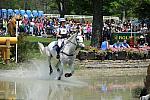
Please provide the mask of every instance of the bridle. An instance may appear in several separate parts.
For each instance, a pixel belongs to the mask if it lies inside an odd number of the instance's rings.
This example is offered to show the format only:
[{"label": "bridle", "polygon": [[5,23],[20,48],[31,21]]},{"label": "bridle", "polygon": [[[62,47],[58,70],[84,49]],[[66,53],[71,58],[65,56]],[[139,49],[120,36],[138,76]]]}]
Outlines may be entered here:
[{"label": "bridle", "polygon": [[75,45],[75,46],[79,45],[69,40],[67,41]]},{"label": "bridle", "polygon": [[[69,40],[68,39],[68,43],[70,43],[76,46],[76,48],[74,52],[72,53],[74,54],[68,54],[64,52],[63,53],[63,49],[60,53],[62,53],[68,56],[74,56],[75,52],[76,51],[78,47],[78,42],[77,44]],[[64,45],[65,46],[67,43]],[[77,39],[76,40],[77,42]]]}]

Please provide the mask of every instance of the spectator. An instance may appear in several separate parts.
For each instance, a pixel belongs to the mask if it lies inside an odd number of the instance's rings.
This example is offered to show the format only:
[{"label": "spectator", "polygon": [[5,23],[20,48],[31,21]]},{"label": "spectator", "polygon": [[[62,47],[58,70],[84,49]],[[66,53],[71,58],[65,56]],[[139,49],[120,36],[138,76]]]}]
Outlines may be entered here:
[{"label": "spectator", "polygon": [[121,46],[121,45],[119,41],[116,41],[118,42],[113,44],[113,48],[120,48]]},{"label": "spectator", "polygon": [[126,40],[125,39],[121,45],[121,47],[126,48],[130,48],[130,47]]},{"label": "spectator", "polygon": [[101,47],[102,50],[107,50],[109,48],[109,44],[107,38],[102,42]]},{"label": "spectator", "polygon": [[145,39],[143,35],[141,35],[138,41],[138,45],[139,47],[143,47],[145,42]]}]

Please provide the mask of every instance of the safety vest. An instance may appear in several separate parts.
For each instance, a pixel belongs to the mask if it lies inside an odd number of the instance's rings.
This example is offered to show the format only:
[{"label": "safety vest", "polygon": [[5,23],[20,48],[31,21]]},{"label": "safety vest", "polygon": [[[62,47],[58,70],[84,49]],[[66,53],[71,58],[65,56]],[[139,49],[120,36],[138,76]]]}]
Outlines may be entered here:
[{"label": "safety vest", "polygon": [[61,35],[61,38],[67,38],[67,28],[65,27],[60,27],[59,30],[59,35]]}]

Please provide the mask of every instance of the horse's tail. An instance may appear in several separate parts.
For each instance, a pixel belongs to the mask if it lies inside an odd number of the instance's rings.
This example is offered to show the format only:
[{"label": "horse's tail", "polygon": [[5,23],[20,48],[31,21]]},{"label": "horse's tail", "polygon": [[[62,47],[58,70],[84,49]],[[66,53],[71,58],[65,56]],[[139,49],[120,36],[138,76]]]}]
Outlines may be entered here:
[{"label": "horse's tail", "polygon": [[45,48],[43,44],[39,42],[38,41],[39,49],[41,54],[44,54],[44,48]]}]

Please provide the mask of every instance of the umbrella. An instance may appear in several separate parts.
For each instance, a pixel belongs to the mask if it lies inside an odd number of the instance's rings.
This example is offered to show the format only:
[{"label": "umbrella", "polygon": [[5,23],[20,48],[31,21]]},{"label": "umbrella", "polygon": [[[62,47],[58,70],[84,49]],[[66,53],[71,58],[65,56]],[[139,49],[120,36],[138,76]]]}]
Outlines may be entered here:
[{"label": "umbrella", "polygon": [[12,16],[13,14],[13,10],[11,9],[6,10],[8,11],[8,16]]},{"label": "umbrella", "polygon": [[33,10],[32,12],[34,17],[37,17],[38,15],[38,14],[37,10]]},{"label": "umbrella", "polygon": [[6,9],[2,9],[2,16],[3,18],[7,18],[7,10]]},{"label": "umbrella", "polygon": [[23,17],[25,14],[25,10],[20,10],[20,13]]},{"label": "umbrella", "polygon": [[19,15],[20,13],[18,9],[15,9],[14,11],[16,15]]},{"label": "umbrella", "polygon": [[32,10],[26,10],[26,15],[27,13],[28,17],[31,17],[32,12],[30,11]]},{"label": "umbrella", "polygon": [[42,11],[38,11],[38,16],[41,17],[42,17],[44,12]]}]

